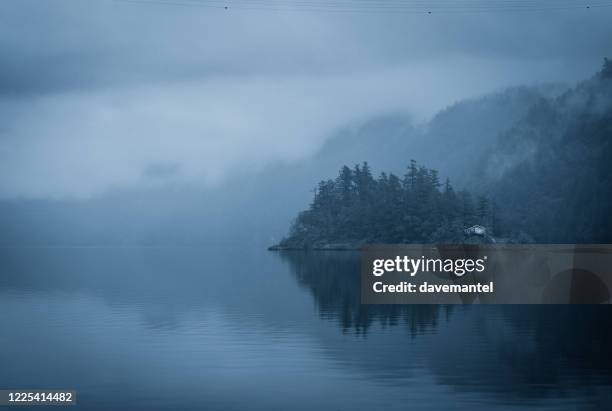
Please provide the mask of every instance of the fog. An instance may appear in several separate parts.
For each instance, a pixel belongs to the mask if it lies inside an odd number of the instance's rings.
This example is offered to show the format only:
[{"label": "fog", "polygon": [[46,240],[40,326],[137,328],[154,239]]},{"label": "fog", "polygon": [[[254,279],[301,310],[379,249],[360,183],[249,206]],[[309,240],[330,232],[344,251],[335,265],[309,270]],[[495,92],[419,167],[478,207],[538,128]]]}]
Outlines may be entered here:
[{"label": "fog", "polygon": [[187,184],[200,187],[222,186],[234,176],[250,174],[273,164],[298,162],[314,154],[335,131],[385,114],[402,114],[420,124],[453,102],[515,85],[548,82],[571,83],[590,75],[612,48],[612,8],[557,10],[530,12],[445,13],[443,1],[434,14],[283,11],[232,8],[184,7],[180,4],[134,3],[104,0],[6,1],[0,7],[0,198],[88,198],[118,187],[145,187],[172,184]]}]

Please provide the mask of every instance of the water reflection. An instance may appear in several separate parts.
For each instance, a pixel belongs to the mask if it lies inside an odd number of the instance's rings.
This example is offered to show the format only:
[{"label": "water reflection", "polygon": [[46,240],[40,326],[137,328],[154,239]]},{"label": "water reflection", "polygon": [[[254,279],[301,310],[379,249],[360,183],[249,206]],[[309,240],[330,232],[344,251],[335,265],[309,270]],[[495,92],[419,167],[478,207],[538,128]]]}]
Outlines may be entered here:
[{"label": "water reflection", "polygon": [[425,357],[428,370],[432,372],[438,383],[452,386],[459,391],[485,393],[505,397],[504,401],[521,402],[541,398],[589,396],[583,407],[611,406],[612,396],[612,311],[608,305],[497,306],[491,305],[447,307],[427,306],[360,305],[359,258],[357,253],[319,252],[284,252],[280,257],[288,262],[298,282],[310,290],[324,319],[336,318],[343,331],[353,328],[363,334],[376,322],[389,327],[408,328],[413,336],[435,333],[433,337],[426,338],[425,347],[408,346],[398,341],[387,353],[388,361],[379,358],[378,362],[386,374],[401,379],[408,363],[414,362],[415,353]]},{"label": "water reflection", "polygon": [[360,300],[360,260],[358,251],[345,251],[341,252],[329,251],[284,251],[279,253],[281,258],[289,264],[291,272],[296,278],[299,284],[309,290],[317,304],[321,317],[337,319],[344,332],[351,330],[358,334],[366,334],[373,323],[376,322],[383,326],[394,326],[401,325],[408,328],[413,336],[427,332],[435,329],[441,313],[447,318],[451,313],[454,306],[420,305],[361,305]]},{"label": "water reflection", "polygon": [[612,313],[608,306],[455,306],[364,306],[360,305],[359,254],[348,252],[282,253],[240,249],[167,248],[163,249],[0,249],[0,346],[0,387],[74,386],[81,394],[81,409],[378,409],[545,409],[607,409],[611,403],[612,369]]}]

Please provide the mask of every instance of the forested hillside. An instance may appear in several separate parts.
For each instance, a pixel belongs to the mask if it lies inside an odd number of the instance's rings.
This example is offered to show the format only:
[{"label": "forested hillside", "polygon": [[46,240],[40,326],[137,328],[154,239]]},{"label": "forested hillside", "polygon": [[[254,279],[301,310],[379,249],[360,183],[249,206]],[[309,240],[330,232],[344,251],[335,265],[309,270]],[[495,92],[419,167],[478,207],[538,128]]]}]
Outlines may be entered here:
[{"label": "forested hillside", "polygon": [[564,243],[612,243],[612,62],[606,59],[603,69],[593,77],[553,100],[543,100],[532,106],[527,115],[510,130],[500,135],[497,144],[486,152],[474,177],[475,182],[486,181],[487,192],[500,206],[500,220],[504,222],[502,230],[522,230],[530,233],[534,241]]},{"label": "forested hillside", "polygon": [[[555,98],[537,98],[525,111],[525,115],[506,131],[488,138],[491,142],[482,152],[464,156],[467,186],[472,187],[475,195],[465,190],[455,191],[447,180],[442,185],[437,172],[411,162],[404,177],[383,173],[375,179],[367,163],[353,168],[343,167],[335,180],[322,181],[315,191],[314,199],[309,208],[298,215],[287,237],[280,243],[281,247],[320,247],[336,243],[359,244],[370,243],[463,242],[463,230],[474,224],[485,225],[492,234],[520,242],[561,243],[612,243],[612,62],[606,59],[602,70],[592,78]],[[440,159],[458,159],[454,148],[458,143],[449,136],[443,137],[434,133],[430,138],[448,141],[448,150],[439,152]],[[404,150],[406,159],[413,154],[410,150]]]},{"label": "forested hillside", "polygon": [[[360,124],[340,130],[336,135],[327,140],[326,144],[307,162],[313,165],[308,171],[312,176],[317,170],[325,170],[327,174],[321,175],[321,178],[332,176],[343,164],[355,164],[366,160],[373,170],[382,170],[400,175],[404,174],[408,161],[412,158],[419,162],[439,171],[441,175],[450,175],[458,185],[463,185],[472,165],[473,161],[495,145],[497,135],[507,131],[527,114],[532,106],[542,101],[549,101],[566,91],[567,87],[557,84],[513,87],[489,94],[456,102],[443,109],[425,124],[415,125],[409,116],[397,114],[375,118]],[[283,173],[295,174],[295,170],[288,168]]]}]

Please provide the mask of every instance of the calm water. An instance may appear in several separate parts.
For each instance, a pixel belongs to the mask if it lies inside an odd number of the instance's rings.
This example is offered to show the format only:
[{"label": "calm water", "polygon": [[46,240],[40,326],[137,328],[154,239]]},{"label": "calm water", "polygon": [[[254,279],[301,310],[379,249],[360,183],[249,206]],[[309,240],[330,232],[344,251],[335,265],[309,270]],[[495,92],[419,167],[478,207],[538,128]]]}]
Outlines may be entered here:
[{"label": "calm water", "polygon": [[358,256],[353,253],[273,253],[262,250],[186,248],[24,248],[0,249],[0,388],[68,388],[78,390],[78,409],[132,410],[245,409],[279,410],[298,409],[344,410],[401,409],[419,410],[490,409],[609,409],[612,402],[612,311],[607,307],[517,307],[359,306]]}]

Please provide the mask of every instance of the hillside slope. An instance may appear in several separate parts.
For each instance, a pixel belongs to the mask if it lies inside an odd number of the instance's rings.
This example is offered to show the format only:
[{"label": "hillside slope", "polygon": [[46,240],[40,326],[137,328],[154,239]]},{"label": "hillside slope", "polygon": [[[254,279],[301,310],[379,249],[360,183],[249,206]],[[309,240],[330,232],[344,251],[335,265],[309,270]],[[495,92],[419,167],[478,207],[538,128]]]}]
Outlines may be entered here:
[{"label": "hillside slope", "polygon": [[501,205],[500,209],[507,231],[523,231],[529,233],[537,242],[577,242],[612,243],[612,62],[606,60],[604,68],[592,78],[552,100],[543,100],[532,106],[524,118],[498,137],[497,143],[484,153],[477,169],[472,177],[472,181],[483,182],[487,192]]}]

